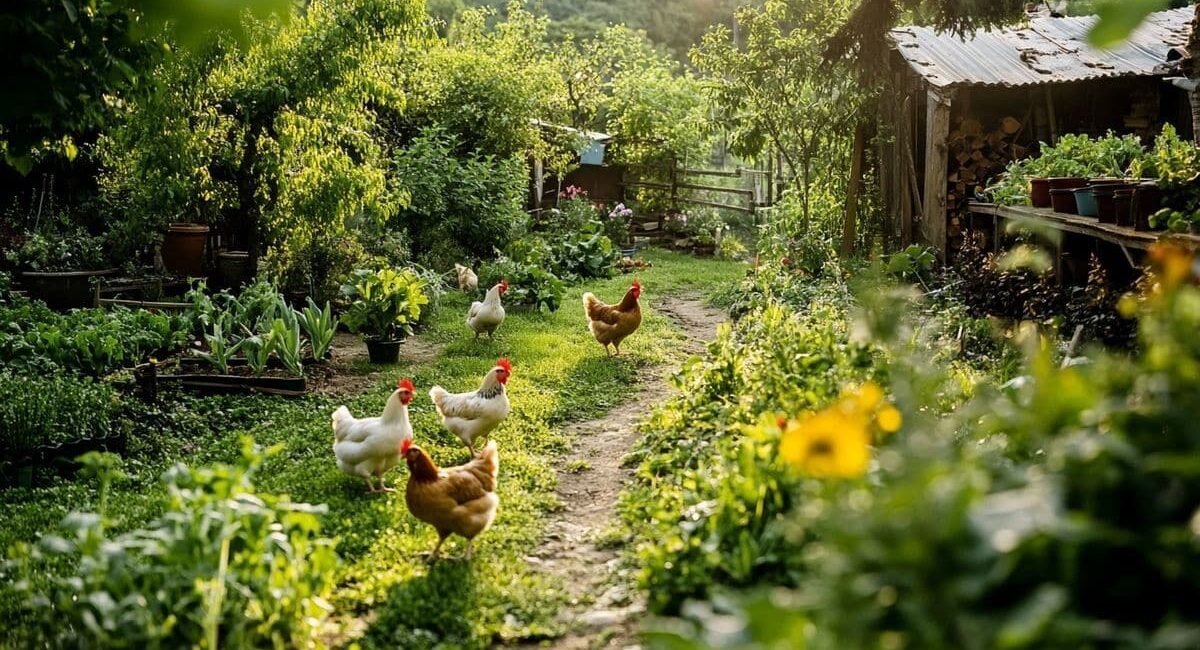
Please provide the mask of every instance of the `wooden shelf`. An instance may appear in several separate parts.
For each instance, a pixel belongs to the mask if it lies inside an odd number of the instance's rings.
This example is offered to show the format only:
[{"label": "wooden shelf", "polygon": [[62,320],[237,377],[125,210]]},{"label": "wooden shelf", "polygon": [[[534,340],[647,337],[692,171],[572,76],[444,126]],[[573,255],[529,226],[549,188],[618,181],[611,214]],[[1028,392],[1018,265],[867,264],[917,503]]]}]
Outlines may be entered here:
[{"label": "wooden shelf", "polygon": [[1049,209],[1026,206],[1005,206],[988,203],[971,202],[968,206],[969,211],[976,214],[988,215],[998,219],[1023,220],[1037,223],[1057,230],[1090,236],[1121,246],[1144,250],[1161,239],[1168,238],[1178,241],[1182,241],[1192,246],[1200,246],[1200,236],[1159,231],[1140,231],[1111,224],[1101,223],[1095,218],[1055,212]]}]

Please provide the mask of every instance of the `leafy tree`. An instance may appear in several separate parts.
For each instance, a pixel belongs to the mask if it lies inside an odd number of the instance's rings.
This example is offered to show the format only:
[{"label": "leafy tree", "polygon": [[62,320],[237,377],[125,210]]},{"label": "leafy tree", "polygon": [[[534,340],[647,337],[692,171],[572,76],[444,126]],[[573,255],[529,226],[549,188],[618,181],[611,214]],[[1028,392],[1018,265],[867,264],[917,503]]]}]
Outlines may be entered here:
[{"label": "leafy tree", "polygon": [[770,149],[782,157],[790,174],[792,184],[799,190],[804,224],[810,221],[811,205],[818,186],[827,187],[830,179],[846,175],[850,136],[865,95],[857,79],[842,64],[823,65],[820,54],[825,41],[849,12],[849,3],[843,0],[831,4],[809,0],[769,0],[760,8],[742,8],[736,16],[742,32],[738,40],[729,29],[722,26],[712,29],[692,52],[693,63],[708,76],[704,88],[718,110],[718,119],[727,132],[732,152],[747,157],[755,157]]}]

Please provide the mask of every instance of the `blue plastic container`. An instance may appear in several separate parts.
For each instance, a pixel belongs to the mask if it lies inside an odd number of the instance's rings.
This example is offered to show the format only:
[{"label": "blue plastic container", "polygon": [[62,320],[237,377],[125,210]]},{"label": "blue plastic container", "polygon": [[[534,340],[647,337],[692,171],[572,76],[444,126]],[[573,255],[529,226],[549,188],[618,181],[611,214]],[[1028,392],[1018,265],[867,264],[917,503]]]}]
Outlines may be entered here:
[{"label": "blue plastic container", "polygon": [[1094,193],[1094,188],[1090,187],[1074,189],[1075,200],[1076,200],[1077,213],[1081,216],[1097,217],[1099,212]]}]

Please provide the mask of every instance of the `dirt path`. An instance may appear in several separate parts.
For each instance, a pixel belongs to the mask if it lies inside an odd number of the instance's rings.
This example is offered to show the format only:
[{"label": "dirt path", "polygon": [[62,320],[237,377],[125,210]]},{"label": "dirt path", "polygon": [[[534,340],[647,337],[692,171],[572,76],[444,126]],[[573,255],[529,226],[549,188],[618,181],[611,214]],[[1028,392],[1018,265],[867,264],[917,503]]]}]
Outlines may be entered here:
[{"label": "dirt path", "polygon": [[[570,596],[572,606],[560,616],[572,629],[567,635],[539,647],[573,650],[636,647],[636,623],[644,607],[621,563],[618,549],[605,546],[599,537],[617,522],[615,508],[619,494],[633,470],[622,467],[623,456],[638,441],[637,425],[671,390],[665,378],[676,368],[660,367],[649,369],[640,380],[636,397],[597,419],[574,424],[567,428],[576,443],[559,468],[558,496],[565,507],[550,518],[544,541],[526,560],[543,570],[555,574]],[[680,326],[688,338],[685,350],[695,353],[703,350],[703,343],[714,338],[717,325],[724,321],[724,314],[692,299],[671,299],[653,306]]]}]

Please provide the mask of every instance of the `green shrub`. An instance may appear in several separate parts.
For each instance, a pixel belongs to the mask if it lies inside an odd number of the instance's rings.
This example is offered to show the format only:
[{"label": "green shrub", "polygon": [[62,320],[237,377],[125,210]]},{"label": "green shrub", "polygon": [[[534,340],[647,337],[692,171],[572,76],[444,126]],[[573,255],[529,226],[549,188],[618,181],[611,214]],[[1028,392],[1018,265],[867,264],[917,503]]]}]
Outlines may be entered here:
[{"label": "green shrub", "polygon": [[7,454],[19,455],[34,448],[85,439],[105,438],[115,432],[118,426],[117,418],[121,405],[119,397],[109,385],[86,378],[56,375],[44,376],[0,372],[0,448]]},{"label": "green shrub", "polygon": [[494,248],[502,249],[524,230],[526,217],[522,208],[527,180],[526,165],[518,158],[460,152],[461,142],[439,128],[431,127],[424,130],[403,148],[395,151],[393,163],[398,181],[410,195],[407,207],[400,210],[396,221],[408,231],[414,253],[425,263],[436,268],[450,268],[453,264],[490,256]]},{"label": "green shrub", "polygon": [[492,287],[502,279],[506,279],[510,285],[504,300],[509,304],[524,305],[555,312],[562,305],[566,292],[563,282],[534,258],[527,258],[521,262],[504,255],[498,255],[494,260],[483,264],[478,271],[480,287]]},{"label": "green shrub", "polygon": [[655,413],[644,427],[645,436],[632,457],[639,461],[638,484],[621,497],[622,517],[635,533],[636,553],[641,569],[640,580],[655,611],[673,611],[687,598],[707,595],[718,585],[749,585],[762,581],[790,585],[777,519],[792,507],[791,493],[797,481],[774,457],[778,439],[752,429],[763,413],[794,413],[823,405],[847,384],[871,373],[872,355],[868,348],[849,342],[845,306],[828,302],[812,302],[802,316],[777,303],[761,307],[718,335],[705,360],[692,362],[675,381],[680,393]]},{"label": "green shrub", "polygon": [[342,319],[349,329],[370,340],[391,341],[398,340],[407,334],[411,334],[413,326],[419,319],[422,309],[430,301],[423,291],[424,284],[416,272],[406,269],[399,272],[391,269],[382,269],[378,271],[360,270],[354,272],[347,283],[342,286],[342,294],[350,303]]},{"label": "green shrub", "polygon": [[[246,445],[241,464],[198,469],[176,466],[165,475],[168,491],[162,503],[163,514],[142,528],[117,535],[109,529],[103,501],[116,471],[112,460],[93,456],[87,464],[102,476],[99,513],[75,512],[63,519],[61,535],[47,535],[34,545],[19,544],[4,573],[19,579],[15,586],[26,593],[28,638],[48,647],[267,647],[311,647],[321,624],[333,608],[323,599],[332,587],[336,557],[333,540],[320,537],[319,516],[325,508],[290,502],[287,498],[255,492],[253,478],[262,458]],[[33,574],[43,571],[49,562],[56,568],[45,580],[31,580]]]}]

